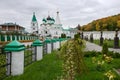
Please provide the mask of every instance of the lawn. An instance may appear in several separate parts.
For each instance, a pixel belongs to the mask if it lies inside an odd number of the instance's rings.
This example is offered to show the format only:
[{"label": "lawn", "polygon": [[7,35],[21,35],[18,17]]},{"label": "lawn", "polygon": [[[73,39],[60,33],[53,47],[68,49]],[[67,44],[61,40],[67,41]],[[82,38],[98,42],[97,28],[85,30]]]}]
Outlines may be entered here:
[{"label": "lawn", "polygon": [[[55,54],[59,52],[57,50],[56,52],[54,52],[51,54],[45,55],[43,59],[43,60],[35,62],[25,68],[25,70],[24,74],[17,76],[11,76],[5,79],[6,80],[56,80],[57,77],[62,75],[62,61],[58,56],[58,54]],[[96,56],[96,60],[100,60],[101,60],[102,56],[99,53],[95,52],[87,52],[87,56],[86,54],[84,58],[87,68],[87,71],[88,69],[87,73],[79,75],[76,75],[76,80],[107,80],[104,75],[104,73],[108,71],[108,70],[112,70],[114,68],[120,68],[120,59],[118,58],[114,58],[112,62],[110,63],[104,63],[104,66],[103,64],[102,68],[97,67],[97,62],[95,63],[92,62],[92,57],[95,56]],[[120,77],[116,75],[118,77],[114,80],[120,80]],[[96,55],[97,54],[99,55]]]},{"label": "lawn", "polygon": [[[114,46],[114,40],[107,40],[108,46],[109,48],[113,48]],[[100,40],[94,40],[94,43],[100,45]],[[119,47],[120,45],[120,39],[119,41]]]},{"label": "lawn", "polygon": [[57,76],[61,75],[62,71],[62,66],[61,68],[62,62],[62,61],[57,58],[55,54],[55,52],[54,52],[51,54],[45,55],[43,59],[40,61],[35,62],[30,65],[29,65],[26,67],[25,68],[24,74],[17,76],[11,76],[5,79],[6,80],[51,80],[56,79]]}]

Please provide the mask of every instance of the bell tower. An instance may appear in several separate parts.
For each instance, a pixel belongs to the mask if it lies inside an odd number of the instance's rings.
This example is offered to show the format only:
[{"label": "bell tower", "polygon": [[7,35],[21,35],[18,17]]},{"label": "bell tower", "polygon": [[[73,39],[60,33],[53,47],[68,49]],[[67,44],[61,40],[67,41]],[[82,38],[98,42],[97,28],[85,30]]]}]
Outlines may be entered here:
[{"label": "bell tower", "polygon": [[32,33],[38,34],[36,33],[38,33],[38,24],[35,14],[35,12],[33,12],[33,15],[31,23],[31,27]]},{"label": "bell tower", "polygon": [[61,23],[59,15],[59,11],[57,11],[57,16],[56,17],[55,24],[57,24],[61,25]]}]

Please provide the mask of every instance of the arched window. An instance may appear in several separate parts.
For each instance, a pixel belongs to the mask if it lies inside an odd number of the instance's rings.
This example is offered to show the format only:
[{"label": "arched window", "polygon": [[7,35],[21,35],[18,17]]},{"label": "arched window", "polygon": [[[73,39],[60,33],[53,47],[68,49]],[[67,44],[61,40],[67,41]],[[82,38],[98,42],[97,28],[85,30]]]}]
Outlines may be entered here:
[{"label": "arched window", "polygon": [[45,33],[47,34],[47,30]]},{"label": "arched window", "polygon": [[57,30],[56,32],[56,36],[58,34]]},{"label": "arched window", "polygon": [[33,23],[33,26],[35,26],[35,23]]}]

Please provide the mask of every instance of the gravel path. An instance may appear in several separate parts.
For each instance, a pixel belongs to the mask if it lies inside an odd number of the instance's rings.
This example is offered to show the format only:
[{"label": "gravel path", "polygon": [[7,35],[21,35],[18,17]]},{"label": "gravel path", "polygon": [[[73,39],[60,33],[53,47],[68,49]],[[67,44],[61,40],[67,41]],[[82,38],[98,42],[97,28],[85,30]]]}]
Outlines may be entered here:
[{"label": "gravel path", "polygon": [[[86,40],[86,47],[85,51],[101,51],[102,49],[102,47],[93,43],[87,42]],[[109,51],[117,52],[120,53],[120,49],[109,48]]]}]

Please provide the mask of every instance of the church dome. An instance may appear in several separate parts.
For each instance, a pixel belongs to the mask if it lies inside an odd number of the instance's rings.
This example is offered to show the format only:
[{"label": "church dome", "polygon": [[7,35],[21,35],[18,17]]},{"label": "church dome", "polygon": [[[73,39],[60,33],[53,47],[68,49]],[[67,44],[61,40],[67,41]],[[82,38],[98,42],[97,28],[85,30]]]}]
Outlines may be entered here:
[{"label": "church dome", "polygon": [[43,18],[42,22],[43,20],[43,22],[47,22],[45,18]]},{"label": "church dome", "polygon": [[53,18],[50,19],[55,22],[55,19]]},{"label": "church dome", "polygon": [[48,15],[47,20],[51,20],[53,19],[49,16]]}]

